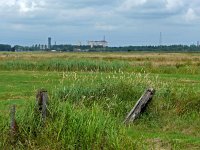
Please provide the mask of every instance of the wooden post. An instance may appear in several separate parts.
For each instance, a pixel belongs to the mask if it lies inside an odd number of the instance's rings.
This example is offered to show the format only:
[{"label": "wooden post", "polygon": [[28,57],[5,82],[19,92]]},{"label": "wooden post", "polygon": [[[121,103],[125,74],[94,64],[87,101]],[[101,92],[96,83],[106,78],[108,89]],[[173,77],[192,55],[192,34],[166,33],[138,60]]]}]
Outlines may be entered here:
[{"label": "wooden post", "polygon": [[124,123],[126,123],[133,122],[141,113],[146,107],[148,103],[152,98],[155,93],[155,90],[152,88],[149,89],[148,88],[137,102],[133,108],[129,113],[124,121]]},{"label": "wooden post", "polygon": [[47,91],[45,90],[38,90],[36,97],[36,101],[38,106],[39,113],[40,111],[42,116],[43,121],[47,120],[46,119],[47,113],[47,106],[48,98]]},{"label": "wooden post", "polygon": [[17,138],[18,132],[18,127],[15,117],[16,110],[16,106],[14,104],[11,108],[10,115],[11,119],[10,124],[10,131],[11,139],[11,143],[15,143]]},{"label": "wooden post", "polygon": [[44,122],[46,120],[47,112],[47,106],[48,98],[47,91],[43,92],[42,98],[43,96],[42,110],[42,116]]}]

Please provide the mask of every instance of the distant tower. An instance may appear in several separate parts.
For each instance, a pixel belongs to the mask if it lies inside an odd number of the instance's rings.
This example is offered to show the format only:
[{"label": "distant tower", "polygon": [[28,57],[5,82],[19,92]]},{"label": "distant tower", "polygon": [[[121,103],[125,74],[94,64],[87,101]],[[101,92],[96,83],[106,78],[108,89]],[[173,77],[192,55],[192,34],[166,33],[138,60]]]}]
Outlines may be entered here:
[{"label": "distant tower", "polygon": [[51,49],[51,37],[48,37],[48,49]]},{"label": "distant tower", "polygon": [[162,46],[162,32],[160,32],[159,41],[159,46]]},{"label": "distant tower", "polygon": [[198,40],[197,42],[197,46],[198,48],[200,44]]}]

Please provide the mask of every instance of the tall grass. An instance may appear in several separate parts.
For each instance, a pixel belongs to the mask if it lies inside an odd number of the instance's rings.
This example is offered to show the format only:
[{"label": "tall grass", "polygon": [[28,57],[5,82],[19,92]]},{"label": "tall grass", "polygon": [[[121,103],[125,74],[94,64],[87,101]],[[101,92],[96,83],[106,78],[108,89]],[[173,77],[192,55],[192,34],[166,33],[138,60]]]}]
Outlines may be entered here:
[{"label": "tall grass", "polygon": [[143,63],[134,62],[136,61],[116,60],[106,60],[96,59],[98,60],[86,58],[88,59],[84,59],[82,58],[58,59],[44,59],[44,61],[41,57],[41,59],[19,60],[20,59],[14,60],[8,60],[0,61],[0,69],[9,71],[14,70],[18,70],[39,71],[60,71],[58,72],[65,71],[85,71],[102,72],[111,72],[118,71],[116,72],[124,71],[128,72],[145,73],[169,74],[200,74],[200,71],[199,64],[183,63],[177,63],[173,65],[169,64],[168,66],[167,64],[155,65],[154,62],[146,61],[146,59],[142,59]]},{"label": "tall grass", "polygon": [[44,124],[39,114],[36,113],[34,103],[28,105],[28,107],[24,110],[19,110],[17,113],[17,120],[19,128],[19,133],[18,138],[12,146],[10,142],[9,133],[8,122],[3,124],[1,132],[3,136],[1,138],[2,143],[1,147],[4,149],[8,149],[12,148],[19,149],[121,149],[125,148],[127,149],[135,147],[135,143],[130,137],[126,136],[125,131],[125,127],[120,123],[113,118],[107,113],[101,110],[99,106],[94,104],[91,108],[78,108],[67,102],[62,102],[57,99],[51,99],[51,102],[48,107],[48,118]]},{"label": "tall grass", "polygon": [[0,62],[0,66],[1,70],[28,70],[33,71],[31,70],[42,71],[117,71],[127,69],[127,67],[131,67],[126,63],[118,61],[107,61],[101,60],[101,61],[78,59],[80,60],[75,59],[61,60],[52,59],[54,60],[43,60],[38,62],[32,61],[19,60],[11,61],[6,61]]}]

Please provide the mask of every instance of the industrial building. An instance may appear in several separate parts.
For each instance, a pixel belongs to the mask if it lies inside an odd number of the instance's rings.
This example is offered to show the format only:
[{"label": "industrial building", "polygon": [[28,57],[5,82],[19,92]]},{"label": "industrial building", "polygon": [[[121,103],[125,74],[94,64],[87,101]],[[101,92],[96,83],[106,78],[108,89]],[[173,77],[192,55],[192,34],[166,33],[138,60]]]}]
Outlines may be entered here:
[{"label": "industrial building", "polygon": [[105,47],[109,44],[108,43],[105,39],[105,36],[104,39],[99,41],[88,41],[88,46],[89,44],[92,49],[94,46],[98,46]]}]

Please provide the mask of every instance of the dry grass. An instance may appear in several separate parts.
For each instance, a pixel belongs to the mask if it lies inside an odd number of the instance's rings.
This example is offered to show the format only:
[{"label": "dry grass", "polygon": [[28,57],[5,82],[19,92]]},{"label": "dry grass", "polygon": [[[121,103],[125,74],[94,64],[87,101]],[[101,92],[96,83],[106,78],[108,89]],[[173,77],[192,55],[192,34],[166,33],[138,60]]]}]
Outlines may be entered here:
[{"label": "dry grass", "polygon": [[200,54],[198,53],[142,53],[92,53],[54,53],[40,52],[20,53],[7,53],[3,52],[5,53],[0,53],[0,61],[9,60],[14,60],[18,59],[23,60],[32,60],[51,59],[56,58],[60,59],[64,59],[77,58],[77,59],[82,58],[94,59],[115,60],[120,60],[127,61],[131,63],[143,64],[144,63],[151,63],[151,65],[156,66],[170,66],[179,64],[180,65],[190,64],[193,65],[200,65]]}]

